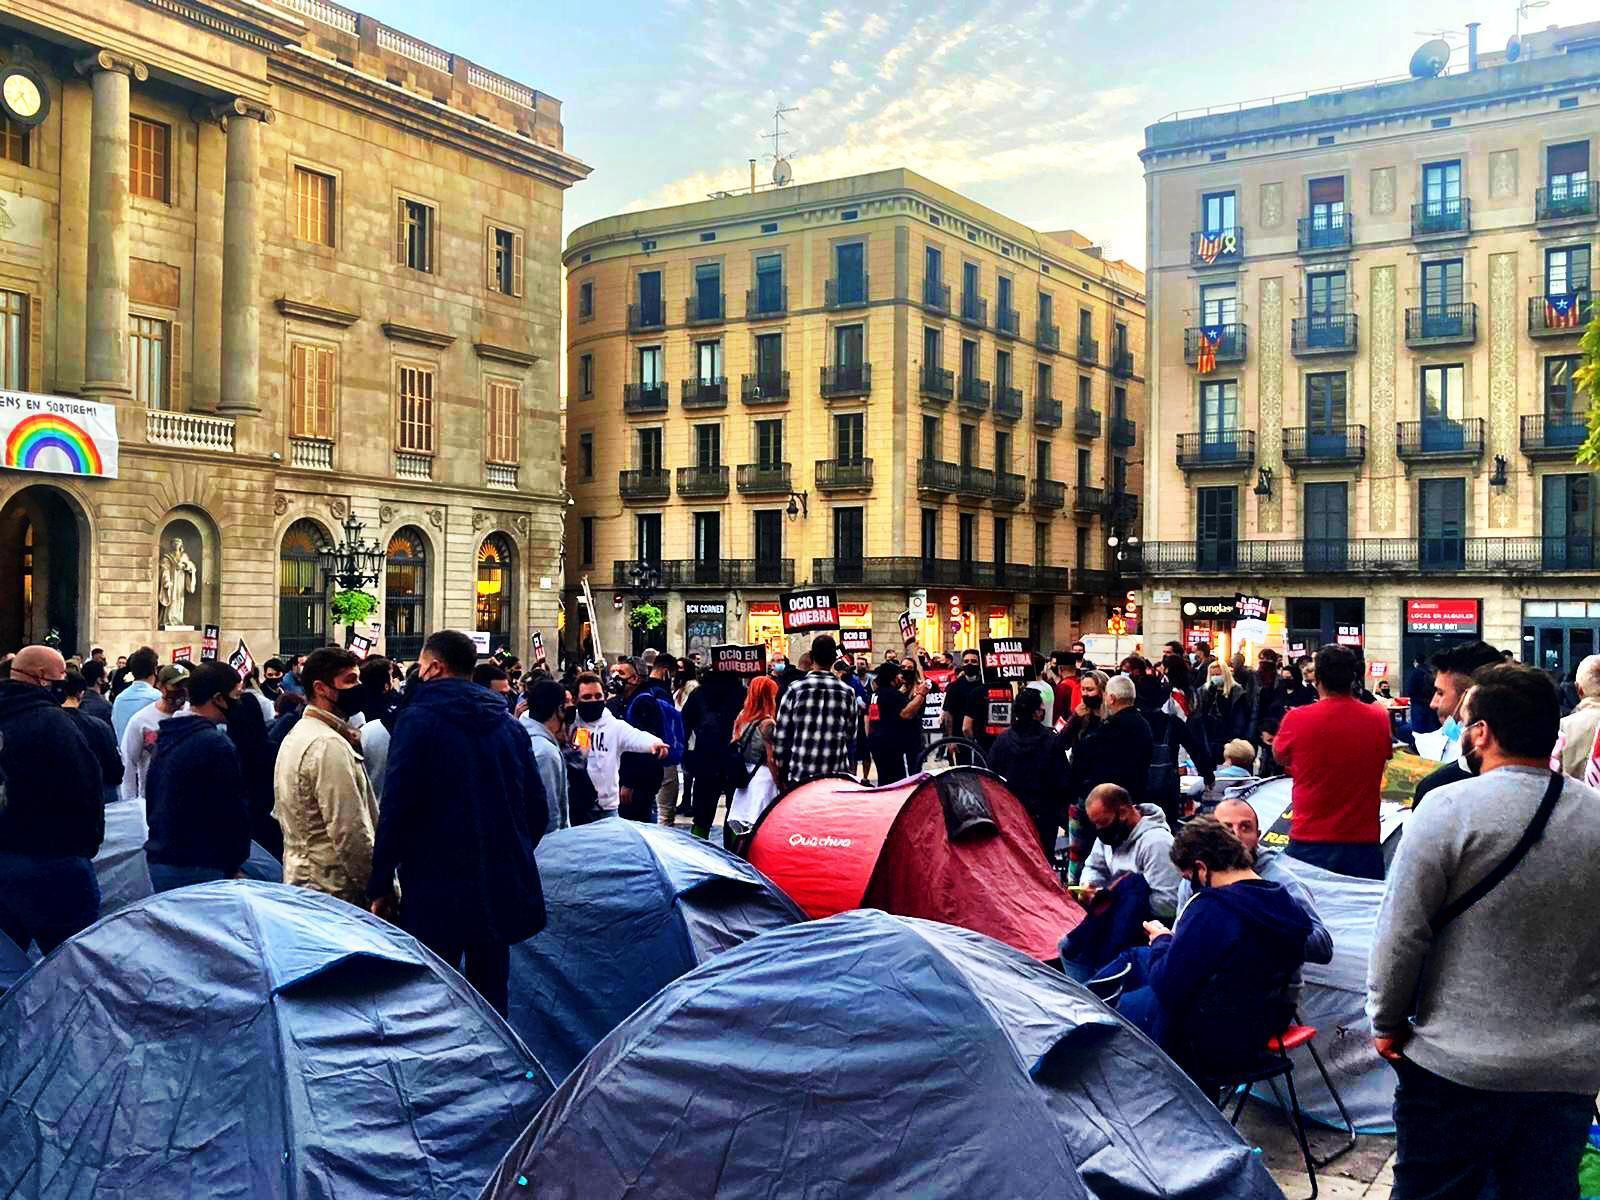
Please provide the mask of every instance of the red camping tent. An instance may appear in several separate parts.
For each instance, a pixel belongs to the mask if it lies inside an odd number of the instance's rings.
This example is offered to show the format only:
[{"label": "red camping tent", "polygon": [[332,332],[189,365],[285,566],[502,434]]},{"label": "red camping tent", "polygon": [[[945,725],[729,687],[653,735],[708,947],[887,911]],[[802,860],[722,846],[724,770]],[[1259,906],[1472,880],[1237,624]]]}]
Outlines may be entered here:
[{"label": "red camping tent", "polygon": [[1055,959],[1059,939],[1083,919],[1083,911],[1063,888],[1041,852],[1032,820],[1001,779],[985,770],[963,766],[934,775],[921,774],[889,787],[869,788],[845,779],[819,779],[801,786],[767,810],[753,834],[748,859],[814,919],[865,906],[960,926],[994,937],[1041,961]]}]

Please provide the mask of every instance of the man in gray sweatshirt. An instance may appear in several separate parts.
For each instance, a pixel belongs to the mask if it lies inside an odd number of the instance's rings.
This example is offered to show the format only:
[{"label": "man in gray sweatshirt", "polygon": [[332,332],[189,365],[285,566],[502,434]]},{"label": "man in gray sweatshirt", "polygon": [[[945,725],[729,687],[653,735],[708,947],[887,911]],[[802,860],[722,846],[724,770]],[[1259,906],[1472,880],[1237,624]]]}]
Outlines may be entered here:
[{"label": "man in gray sweatshirt", "polygon": [[1505,860],[1533,821],[1552,776],[1548,766],[1560,722],[1558,691],[1547,675],[1531,667],[1501,664],[1477,671],[1462,714],[1464,759],[1476,777],[1440,788],[1409,821],[1389,879],[1370,960],[1367,1009],[1378,1050],[1398,1073],[1395,1110],[1399,1144],[1393,1200],[1474,1198],[1491,1178],[1502,1196],[1577,1200],[1577,1171],[1600,1078],[1600,920],[1600,793],[1567,777],[1542,835],[1501,883],[1437,932],[1431,922]]}]

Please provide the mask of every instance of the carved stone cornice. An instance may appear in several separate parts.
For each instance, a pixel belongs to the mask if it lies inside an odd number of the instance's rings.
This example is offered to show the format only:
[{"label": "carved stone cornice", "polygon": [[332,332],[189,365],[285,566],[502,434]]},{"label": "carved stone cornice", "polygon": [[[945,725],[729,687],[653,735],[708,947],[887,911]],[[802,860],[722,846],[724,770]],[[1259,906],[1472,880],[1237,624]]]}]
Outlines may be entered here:
[{"label": "carved stone cornice", "polygon": [[231,100],[220,102],[210,106],[205,111],[206,118],[225,124],[227,119],[235,117],[254,119],[265,124],[273,124],[276,118],[275,109],[240,96]]},{"label": "carved stone cornice", "polygon": [[348,327],[360,319],[360,314],[281,296],[274,303],[278,311],[285,317],[319,323],[343,328]]},{"label": "carved stone cornice", "polygon": [[479,357],[526,368],[530,367],[540,361],[540,356],[530,352],[479,341],[474,343],[474,349]]},{"label": "carved stone cornice", "polygon": [[403,341],[440,349],[447,348],[455,342],[457,336],[417,327],[410,326],[391,321],[385,321],[380,326],[386,337],[395,340]]},{"label": "carved stone cornice", "polygon": [[78,73],[86,75],[103,72],[118,72],[128,75],[134,80],[141,82],[148,80],[149,72],[147,65],[140,61],[106,50],[102,50],[75,61],[74,66]]}]

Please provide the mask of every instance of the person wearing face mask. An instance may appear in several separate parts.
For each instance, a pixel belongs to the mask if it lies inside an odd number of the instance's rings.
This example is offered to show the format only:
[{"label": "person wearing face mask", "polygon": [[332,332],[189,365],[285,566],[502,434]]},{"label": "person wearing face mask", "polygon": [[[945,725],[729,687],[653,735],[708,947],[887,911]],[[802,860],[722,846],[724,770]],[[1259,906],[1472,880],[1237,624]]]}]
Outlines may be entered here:
[{"label": "person wearing face mask", "polygon": [[1090,791],[1084,810],[1095,832],[1095,844],[1086,861],[1080,885],[1091,894],[1111,886],[1126,876],[1140,876],[1149,887],[1149,913],[1156,918],[1171,921],[1176,915],[1179,884],[1179,874],[1168,855],[1174,839],[1162,809],[1153,804],[1136,804],[1126,790],[1114,784],[1103,784]]},{"label": "person wearing face mask", "polygon": [[1088,788],[1093,786],[1086,776],[1069,770],[1077,746],[1098,731],[1103,720],[1104,692],[1109,679],[1104,672],[1089,669],[1079,679],[1079,701],[1071,710],[1064,726],[1053,738],[1051,758],[1052,772],[1058,777],[1062,770],[1068,770],[1067,792],[1068,884],[1079,884],[1084,863],[1093,845],[1094,831],[1083,810]]},{"label": "person wearing face mask", "polygon": [[1012,705],[1012,724],[995,742],[988,759],[989,768],[1005,780],[1033,820],[1046,860],[1053,861],[1062,814],[1060,810],[1059,775],[1051,769],[1055,760],[1052,750],[1052,736],[1043,724],[1043,699],[1037,691],[1024,686],[1018,693]]},{"label": "person wearing face mask", "polygon": [[[107,804],[116,802],[123,773],[121,758],[108,717],[103,719],[94,715],[82,703],[92,690],[83,674],[69,669],[66,673],[61,705],[84,738],[100,767],[104,784],[104,797]],[[93,659],[85,667],[95,666]]]},{"label": "person wearing face mask", "polygon": [[624,752],[654,754],[663,759],[669,749],[661,739],[628,723],[611,711],[604,696],[604,687],[597,673],[585,672],[577,676],[575,743],[586,756],[586,768],[596,794],[597,807],[607,816],[617,815],[620,803],[620,759]]},{"label": "person wearing face mask", "polygon": [[124,773],[120,795],[122,800],[142,800],[145,794],[146,777],[161,723],[173,716],[186,712],[188,670],[179,665],[170,664],[161,668],[157,675],[158,699],[135,713],[124,728],[119,747],[124,766]]},{"label": "person wearing face mask", "polygon": [[983,745],[987,744],[985,729],[987,721],[987,690],[983,682],[980,654],[976,649],[968,648],[961,652],[958,673],[948,686],[944,703],[942,722],[945,735],[972,739]]},{"label": "person wearing face mask", "polygon": [[93,922],[99,914],[100,890],[91,862],[104,838],[103,775],[89,745],[52,693],[63,693],[66,668],[60,652],[45,646],[27,646],[12,659],[9,678],[0,682],[0,766],[5,782],[4,804],[0,804],[0,930],[24,950],[35,941],[43,954]]},{"label": "person wearing face mask", "polygon": [[372,870],[377,802],[359,751],[360,735],[348,722],[363,709],[366,697],[358,675],[359,660],[347,650],[326,646],[310,653],[298,668],[306,702],[301,715],[283,741],[274,766],[274,814],[282,829],[284,845],[284,882],[329,894],[365,908],[367,883]]},{"label": "person wearing face mask", "polygon": [[1198,702],[1197,717],[1209,746],[1215,749],[1223,747],[1229,742],[1246,736],[1249,719],[1249,711],[1243,688],[1235,681],[1231,668],[1219,659],[1212,659],[1209,664]]},{"label": "person wearing face mask", "polygon": [[1484,667],[1495,665],[1503,661],[1499,650],[1481,640],[1453,648],[1434,657],[1433,694],[1430,707],[1439,729],[1447,738],[1441,766],[1419,781],[1413,793],[1412,808],[1414,812],[1435,789],[1468,779],[1471,775],[1460,758],[1462,740],[1460,711],[1475,672]]},{"label": "person wearing face mask", "polygon": [[549,808],[549,819],[543,832],[549,833],[570,825],[567,772],[562,747],[566,691],[560,684],[550,680],[537,680],[529,687],[527,709],[519,723],[527,730]]},{"label": "person wearing face mask", "polygon": [[231,703],[254,704],[252,700],[234,700],[231,694],[240,689],[240,676],[226,664],[209,660],[198,665],[188,680],[189,710],[161,723],[148,774],[146,805],[148,837],[144,847],[155,892],[235,877],[249,855],[251,822],[240,761],[232,742],[223,730]]},{"label": "person wearing face mask", "polygon": [[[1079,739],[1073,750],[1068,786],[1068,795],[1088,797],[1102,784],[1115,784],[1137,803],[1145,801],[1155,750],[1154,737],[1149,723],[1137,709],[1135,683],[1126,675],[1117,675],[1108,680],[1102,690],[1101,722],[1091,732]],[[1093,830],[1084,826],[1088,836],[1093,837]]]}]

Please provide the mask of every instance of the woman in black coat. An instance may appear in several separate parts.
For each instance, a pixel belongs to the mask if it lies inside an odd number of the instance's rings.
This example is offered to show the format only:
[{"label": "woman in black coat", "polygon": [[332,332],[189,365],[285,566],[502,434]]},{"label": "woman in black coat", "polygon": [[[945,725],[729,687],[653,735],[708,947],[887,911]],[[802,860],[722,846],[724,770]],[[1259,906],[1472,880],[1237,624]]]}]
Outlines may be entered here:
[{"label": "woman in black coat", "polygon": [[1235,680],[1230,666],[1216,659],[1209,664],[1207,678],[1202,681],[1197,716],[1203,727],[1214,757],[1220,760],[1222,749],[1229,741],[1248,737],[1250,718],[1250,704],[1245,689]]}]

